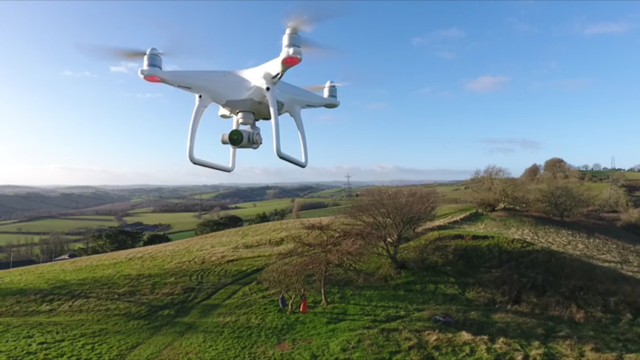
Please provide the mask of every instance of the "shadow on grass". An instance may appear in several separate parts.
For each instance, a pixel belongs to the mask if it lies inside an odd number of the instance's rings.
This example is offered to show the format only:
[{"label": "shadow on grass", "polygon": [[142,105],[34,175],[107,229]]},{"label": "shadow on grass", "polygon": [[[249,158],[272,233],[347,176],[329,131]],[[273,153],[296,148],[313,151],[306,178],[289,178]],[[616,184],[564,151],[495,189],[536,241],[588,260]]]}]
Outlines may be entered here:
[{"label": "shadow on grass", "polygon": [[[534,225],[552,227],[576,232],[590,237],[605,236],[615,239],[619,241],[634,245],[640,245],[640,236],[623,228],[619,227],[614,224],[602,221],[572,220],[563,221],[539,214],[522,213],[513,211],[505,211],[493,214],[491,217],[506,223],[526,223]],[[500,219],[502,214],[507,214],[504,220]]]},{"label": "shadow on grass", "polygon": [[[501,337],[530,343],[537,342],[548,344],[555,342],[574,341],[585,346],[594,345],[596,351],[611,352],[640,353],[640,280],[609,268],[600,266],[556,251],[541,249],[522,241],[496,238],[492,240],[482,239],[466,240],[433,241],[416,246],[406,260],[413,269],[408,279],[402,283],[408,287],[430,289],[431,291],[420,295],[410,292],[379,292],[388,298],[377,300],[400,307],[407,303],[420,304],[430,316],[437,315],[439,311],[450,312],[456,320],[453,326],[440,328],[445,332],[465,331],[476,336],[488,336],[494,340]],[[444,287],[435,284],[447,284],[450,280],[455,282],[455,292],[449,284]]]}]

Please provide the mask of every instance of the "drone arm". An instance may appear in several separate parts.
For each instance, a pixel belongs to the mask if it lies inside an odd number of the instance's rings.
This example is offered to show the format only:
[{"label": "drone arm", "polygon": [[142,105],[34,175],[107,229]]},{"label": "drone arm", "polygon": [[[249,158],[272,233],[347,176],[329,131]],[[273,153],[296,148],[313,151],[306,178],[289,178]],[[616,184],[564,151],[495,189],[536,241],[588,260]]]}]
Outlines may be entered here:
[{"label": "drone arm", "polygon": [[[196,95],[196,104],[192,116],[189,133],[188,144],[188,155],[189,159],[193,164],[212,169],[227,172],[232,172],[235,167],[236,149],[231,146],[230,155],[230,161],[228,166],[222,165],[197,158],[194,153],[195,147],[195,140],[199,124],[202,116],[207,107],[212,103],[212,100],[205,96],[201,95]],[[239,129],[239,121],[234,117],[233,129]]]},{"label": "drone arm", "polygon": [[302,156],[302,160],[297,159],[285,153],[281,150],[280,137],[279,120],[277,106],[277,98],[274,89],[266,90],[266,96],[268,100],[273,130],[274,149],[276,154],[279,158],[302,168],[306,168],[308,161],[307,156],[306,137],[300,113],[300,107],[295,107],[289,111],[296,124],[301,144]]}]

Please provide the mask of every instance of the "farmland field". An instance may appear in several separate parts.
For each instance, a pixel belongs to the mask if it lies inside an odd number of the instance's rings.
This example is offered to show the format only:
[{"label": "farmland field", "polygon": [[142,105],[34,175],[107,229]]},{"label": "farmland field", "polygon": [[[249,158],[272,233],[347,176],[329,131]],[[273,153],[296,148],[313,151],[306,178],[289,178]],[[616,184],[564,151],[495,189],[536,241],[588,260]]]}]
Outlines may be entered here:
[{"label": "farmland field", "polygon": [[[6,245],[10,242],[16,245],[20,239],[24,243],[32,239],[37,242],[42,238],[48,235],[42,235],[20,234],[4,234],[0,233],[0,246]],[[65,236],[66,238],[71,239],[80,239],[82,236]]]},{"label": "farmland field", "polygon": [[627,179],[630,180],[640,180],[640,172],[626,172],[625,174]]},{"label": "farmland field", "polygon": [[[640,285],[639,279],[519,240],[510,240],[499,233],[509,229],[488,223],[494,233],[481,231],[485,221],[481,218],[418,239],[404,246],[403,259],[413,265],[427,260],[430,266],[415,266],[383,283],[375,282],[349,286],[336,284],[328,288],[330,307],[320,307],[317,291],[309,291],[309,313],[286,315],[278,306],[278,292],[267,289],[257,281],[272,255],[287,247],[286,236],[298,232],[303,220],[282,221],[220,232],[182,241],[6,271],[0,279],[0,353],[10,359],[51,358],[150,359],[244,359],[317,358],[410,359],[533,359],[635,359],[640,353],[640,330],[632,314],[639,309],[632,290]],[[631,246],[615,239],[592,237],[589,243],[605,245],[623,254]],[[523,291],[521,305],[510,305],[503,280]],[[437,314],[450,314],[456,321],[450,326],[434,324],[430,319]],[[583,291],[579,302],[572,294]],[[453,206],[442,211],[457,211]],[[380,261],[371,259],[372,267]]]},{"label": "farmland field", "polygon": [[24,232],[51,232],[55,231],[60,232],[67,232],[81,228],[93,228],[113,226],[117,225],[116,221],[95,220],[61,219],[45,219],[41,220],[19,223],[14,223],[0,226],[0,232],[17,232],[21,230]]}]

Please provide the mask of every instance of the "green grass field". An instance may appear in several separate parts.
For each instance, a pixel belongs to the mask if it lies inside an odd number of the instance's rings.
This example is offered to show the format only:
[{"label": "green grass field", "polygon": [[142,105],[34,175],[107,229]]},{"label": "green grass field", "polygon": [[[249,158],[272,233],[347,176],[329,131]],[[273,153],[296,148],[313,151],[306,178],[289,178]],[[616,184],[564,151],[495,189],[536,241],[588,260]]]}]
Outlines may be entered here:
[{"label": "green grass field", "polygon": [[[15,245],[21,240],[23,244],[31,240],[38,242],[42,237],[48,237],[45,235],[41,235],[19,234],[0,234],[0,246],[3,246],[11,242]],[[67,238],[72,239],[81,239],[81,236],[66,236]]]},{"label": "green grass field", "polygon": [[627,179],[630,180],[640,180],[640,172],[626,172],[625,174]]},{"label": "green grass field", "polygon": [[[410,267],[400,275],[386,273],[376,281],[359,285],[346,283],[328,288],[329,307],[320,309],[318,293],[309,291],[309,313],[286,315],[277,306],[278,293],[264,289],[257,279],[273,254],[286,247],[286,237],[300,230],[300,220],[262,224],[160,245],[5,271],[0,278],[0,354],[9,359],[78,358],[123,359],[316,359],[333,358],[384,359],[637,359],[640,355],[640,309],[636,296],[640,280],[568,255],[500,235],[510,224],[500,219],[502,227],[490,226],[496,233],[479,230],[488,220],[482,218],[454,224],[406,245],[401,254]],[[448,314],[456,320],[452,326],[431,323],[434,315]],[[609,238],[592,238],[593,243],[619,242]],[[384,262],[371,260],[372,269]],[[449,208],[441,211],[455,212],[464,208]]]},{"label": "green grass field", "polygon": [[342,188],[335,188],[331,189],[328,189],[312,193],[306,196],[308,198],[328,198],[341,197],[343,194],[344,189]]},{"label": "green grass field", "polygon": [[191,198],[196,199],[211,199],[215,197],[215,196],[224,192],[228,190],[220,190],[218,191],[217,191],[209,193],[196,195],[192,195]]},{"label": "green grass field", "polygon": [[44,220],[39,220],[21,223],[14,223],[0,226],[0,232],[16,232],[20,229],[24,232],[51,232],[55,231],[62,232],[66,232],[82,228],[93,228],[113,226],[117,225],[116,221],[95,220],[51,219],[42,219]]}]

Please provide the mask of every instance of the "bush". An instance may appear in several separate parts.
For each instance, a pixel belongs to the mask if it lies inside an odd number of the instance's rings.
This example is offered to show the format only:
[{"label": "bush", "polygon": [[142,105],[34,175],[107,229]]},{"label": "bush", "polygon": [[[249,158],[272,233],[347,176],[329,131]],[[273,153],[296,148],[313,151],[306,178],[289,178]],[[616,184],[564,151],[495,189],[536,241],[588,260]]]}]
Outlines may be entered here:
[{"label": "bush", "polygon": [[556,182],[551,182],[545,186],[545,188],[540,191],[536,197],[536,205],[537,209],[548,216],[557,217],[562,220],[573,217],[587,210],[591,202],[587,193],[584,187],[578,183]]},{"label": "bush", "polygon": [[616,186],[609,189],[605,190],[601,195],[596,201],[596,209],[601,213],[622,212],[621,213],[630,208],[631,202],[626,190],[622,188]]},{"label": "bush", "polygon": [[638,208],[629,208],[621,214],[620,219],[620,225],[623,226],[640,226],[640,209]]},{"label": "bush", "polygon": [[194,232],[196,236],[199,236],[215,232],[229,229],[243,226],[244,222],[242,218],[234,215],[230,215],[228,216],[224,216],[214,220],[206,220],[198,224]]}]

